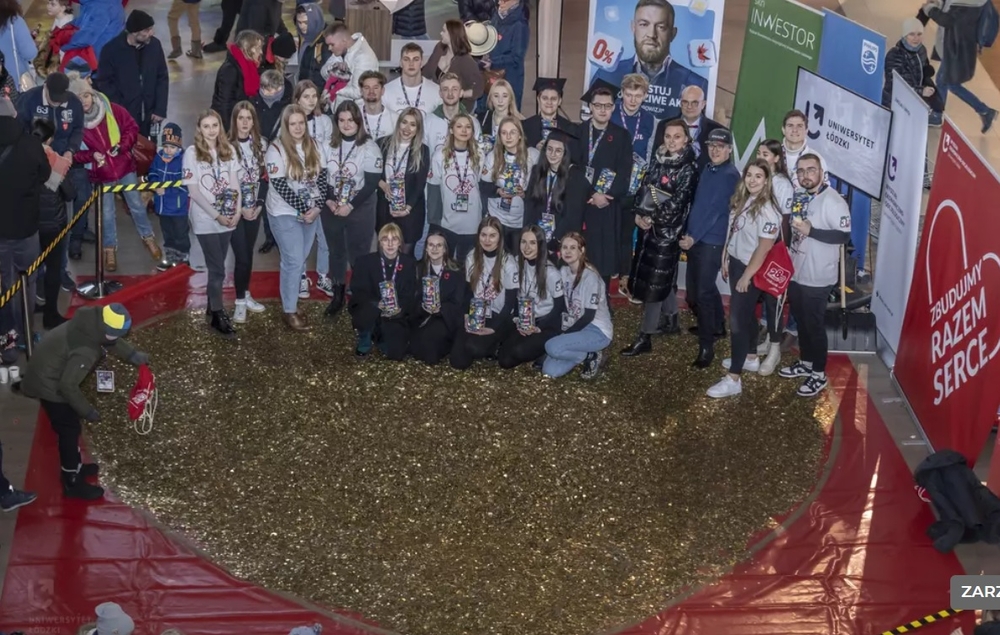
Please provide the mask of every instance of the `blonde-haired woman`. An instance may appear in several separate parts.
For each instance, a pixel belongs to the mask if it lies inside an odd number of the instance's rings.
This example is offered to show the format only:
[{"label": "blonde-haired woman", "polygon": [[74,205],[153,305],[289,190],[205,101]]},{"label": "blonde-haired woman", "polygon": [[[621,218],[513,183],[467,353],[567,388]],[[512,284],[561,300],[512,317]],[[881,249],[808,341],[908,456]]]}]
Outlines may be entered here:
[{"label": "blonde-haired woman", "polygon": [[236,337],[236,333],[223,306],[223,285],[225,278],[225,261],[230,247],[232,234],[242,217],[243,204],[240,182],[240,165],[233,147],[225,136],[220,115],[212,109],[199,113],[194,144],[186,149],[183,160],[183,178],[191,200],[189,213],[190,223],[203,252],[208,273],[207,296],[212,329],[218,334],[228,338]]},{"label": "blonde-haired woman", "polygon": [[421,111],[411,106],[399,114],[393,134],[378,140],[382,155],[383,177],[378,184],[377,213],[377,223],[379,227],[390,222],[397,224],[401,229],[403,237],[403,252],[412,253],[413,247],[422,235],[427,206],[425,193],[431,162],[429,149],[424,142],[423,119]]},{"label": "blonde-haired woman", "polygon": [[249,286],[253,265],[253,254],[261,223],[261,214],[269,186],[264,169],[264,156],[266,145],[260,130],[259,121],[255,108],[250,102],[245,100],[236,104],[233,111],[233,120],[230,126],[229,140],[235,151],[240,167],[240,183],[242,206],[240,211],[242,218],[232,235],[232,246],[235,258],[234,281],[236,300],[233,316],[233,323],[240,324],[246,322],[248,310],[255,313],[263,312],[265,307],[250,296]]},{"label": "blonde-haired woman", "polygon": [[343,307],[345,300],[345,285],[348,266],[353,266],[360,257],[371,252],[371,245],[375,236],[376,216],[375,192],[382,174],[382,160],[379,148],[366,132],[360,108],[354,101],[345,101],[335,108],[336,123],[330,144],[326,151],[329,186],[326,203],[321,214],[321,226],[330,248],[329,270],[334,287],[334,293],[326,315],[335,316]]},{"label": "blonde-haired woman", "polygon": [[264,52],[265,40],[258,32],[246,30],[238,33],[234,44],[230,45],[226,58],[218,70],[215,81],[211,108],[221,115],[224,125],[228,126],[231,120],[232,111],[238,101],[257,97],[260,86],[260,77],[259,68]]},{"label": "blonde-haired woman", "polygon": [[[315,84],[309,80],[302,80],[297,83],[293,92],[292,103],[299,105],[307,114],[307,133],[324,153],[329,145],[333,131],[332,119],[323,112],[319,92]],[[316,287],[329,297],[336,299],[336,284],[329,276],[331,257],[321,214],[316,236]],[[299,298],[304,299],[309,298],[311,281],[304,271],[300,281]]]},{"label": "blonde-haired woman", "polygon": [[485,158],[480,183],[487,213],[500,221],[504,228],[504,242],[508,252],[517,253],[524,221],[525,203],[525,191],[533,168],[539,159],[539,150],[527,147],[521,122],[513,117],[506,117],[498,125],[498,141]]},{"label": "blonde-haired woman", "polygon": [[307,133],[307,114],[300,106],[292,104],[283,110],[278,138],[270,146],[265,156],[266,167],[270,183],[266,204],[271,228],[280,251],[280,266],[279,285],[285,323],[293,330],[301,331],[309,329],[304,314],[298,310],[299,282],[305,270],[306,260],[315,238],[321,208],[325,203],[327,192],[327,171],[324,152]]},{"label": "blonde-haired woman", "polygon": [[348,310],[358,337],[355,352],[358,357],[366,357],[376,343],[385,358],[400,362],[404,357],[409,344],[410,322],[418,307],[418,292],[416,262],[412,256],[401,251],[402,233],[398,225],[390,223],[381,228],[378,235],[378,249],[374,252],[359,257],[354,264],[351,285],[351,299]]},{"label": "blonde-haired woman", "polygon": [[487,109],[478,115],[484,148],[484,152],[489,152],[495,143],[500,124],[505,119],[510,117],[520,121],[525,119],[518,109],[515,94],[511,85],[508,81],[501,79],[491,84],[487,93],[486,103]]},{"label": "blonde-haired woman", "polygon": [[429,222],[442,228],[456,260],[463,262],[475,245],[484,208],[480,189],[478,185],[479,175],[483,162],[474,133],[473,117],[461,113],[451,121],[447,138],[443,147],[434,153],[428,178],[428,198]]},{"label": "blonde-haired woman", "polygon": [[[768,253],[780,235],[781,214],[772,190],[770,166],[765,159],[755,159],[744,168],[742,181],[730,202],[730,226],[722,266],[723,279],[728,279],[730,286],[730,324],[732,357],[722,361],[727,374],[707,391],[708,397],[719,398],[738,395],[742,392],[741,374],[744,370],[752,372],[762,370],[756,350],[758,331],[755,318],[756,305],[763,292],[754,285],[753,277],[763,263]],[[767,358],[772,372],[780,357],[780,351],[776,351],[775,359]]]}]

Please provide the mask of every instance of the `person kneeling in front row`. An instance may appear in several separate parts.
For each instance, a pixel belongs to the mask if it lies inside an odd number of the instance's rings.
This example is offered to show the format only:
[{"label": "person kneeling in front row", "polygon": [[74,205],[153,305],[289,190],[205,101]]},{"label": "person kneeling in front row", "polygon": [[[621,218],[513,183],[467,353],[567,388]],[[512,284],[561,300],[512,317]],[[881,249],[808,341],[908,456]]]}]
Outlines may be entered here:
[{"label": "person kneeling in front row", "polygon": [[351,283],[352,294],[348,309],[358,335],[356,355],[364,358],[370,353],[374,342],[388,359],[399,361],[404,358],[409,344],[410,323],[419,303],[416,270],[416,262],[412,256],[401,252],[402,233],[398,225],[390,222],[380,230],[378,236],[379,249],[375,252],[358,257],[354,264]]},{"label": "person kneeling in front row", "polygon": [[566,264],[559,270],[563,285],[566,310],[562,315],[562,333],[547,342],[545,348],[547,355],[543,364],[543,374],[552,378],[560,377],[570,372],[574,367],[582,362],[584,367],[580,375],[585,379],[593,379],[600,373],[607,360],[605,349],[609,346],[613,337],[613,327],[607,301],[607,294],[605,284],[599,273],[586,259],[586,240],[580,233],[571,232],[562,238],[560,257]]},{"label": "person kneeling in front row", "polygon": [[418,265],[421,305],[415,315],[410,340],[410,353],[417,359],[429,365],[436,364],[449,354],[457,333],[464,328],[464,309],[466,305],[466,283],[462,268],[450,257],[451,249],[442,230],[431,229],[425,243],[424,257]]}]

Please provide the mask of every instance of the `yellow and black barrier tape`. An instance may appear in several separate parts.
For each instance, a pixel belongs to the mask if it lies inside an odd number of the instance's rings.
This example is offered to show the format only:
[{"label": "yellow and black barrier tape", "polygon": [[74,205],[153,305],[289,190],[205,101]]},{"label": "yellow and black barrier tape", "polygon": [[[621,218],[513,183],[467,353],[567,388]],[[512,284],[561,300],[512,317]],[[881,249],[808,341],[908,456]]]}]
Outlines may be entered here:
[{"label": "yellow and black barrier tape", "polygon": [[[47,246],[30,266],[26,273],[30,276],[39,268],[48,256],[65,237],[76,223],[83,215],[94,203],[100,194],[100,190],[95,190],[91,196],[52,242]],[[21,279],[19,276],[13,283],[0,297],[0,307],[2,307],[12,300],[21,287]]]},{"label": "yellow and black barrier tape", "polygon": [[108,193],[118,193],[130,191],[147,191],[160,189],[175,188],[183,187],[183,181],[177,179],[176,181],[154,182],[146,182],[128,185],[106,185],[102,187],[103,192]]},{"label": "yellow and black barrier tape", "polygon": [[961,613],[962,609],[951,609],[949,608],[899,626],[893,629],[884,632],[880,635],[900,635],[911,632],[922,627],[935,623],[940,620],[946,619]]}]

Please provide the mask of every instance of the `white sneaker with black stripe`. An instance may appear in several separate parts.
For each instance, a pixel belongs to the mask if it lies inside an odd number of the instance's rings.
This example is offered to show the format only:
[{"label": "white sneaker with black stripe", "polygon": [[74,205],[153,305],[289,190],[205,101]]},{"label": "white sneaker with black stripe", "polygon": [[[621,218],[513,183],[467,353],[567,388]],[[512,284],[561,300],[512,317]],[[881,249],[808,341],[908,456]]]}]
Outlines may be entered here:
[{"label": "white sneaker with black stripe", "polygon": [[823,390],[828,386],[828,381],[825,373],[814,373],[810,374],[798,389],[796,394],[801,397],[809,398],[817,396]]},{"label": "white sneaker with black stripe", "polygon": [[307,275],[303,274],[300,281],[300,285],[298,297],[301,299],[308,299],[310,296],[310,288],[311,282]]},{"label": "white sneaker with black stripe", "polygon": [[796,361],[792,366],[781,368],[778,373],[780,377],[788,379],[802,378],[812,374],[812,369],[804,364],[800,361]]}]

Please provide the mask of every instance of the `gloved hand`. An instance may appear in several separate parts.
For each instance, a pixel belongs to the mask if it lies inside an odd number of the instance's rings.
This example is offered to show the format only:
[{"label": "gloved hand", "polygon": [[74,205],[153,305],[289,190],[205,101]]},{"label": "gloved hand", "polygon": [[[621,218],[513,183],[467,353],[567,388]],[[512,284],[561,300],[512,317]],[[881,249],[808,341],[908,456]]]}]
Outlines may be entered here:
[{"label": "gloved hand", "polygon": [[140,366],[144,364],[148,364],[149,360],[149,356],[145,353],[140,351],[135,351],[130,358],[129,362],[136,366]]},{"label": "gloved hand", "polygon": [[99,422],[101,419],[101,415],[97,410],[92,408],[85,416],[85,419],[89,422]]}]

